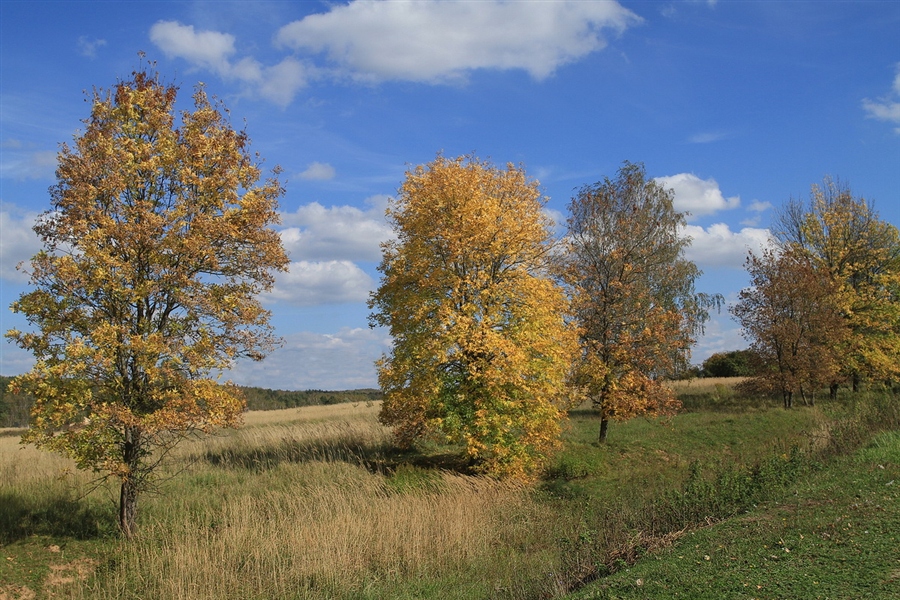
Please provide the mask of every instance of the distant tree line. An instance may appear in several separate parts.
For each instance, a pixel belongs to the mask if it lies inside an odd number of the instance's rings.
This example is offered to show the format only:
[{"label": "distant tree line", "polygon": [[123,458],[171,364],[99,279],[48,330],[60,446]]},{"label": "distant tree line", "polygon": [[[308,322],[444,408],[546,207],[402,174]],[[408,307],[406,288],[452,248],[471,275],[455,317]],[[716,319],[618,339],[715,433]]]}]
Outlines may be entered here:
[{"label": "distant tree line", "polygon": [[239,387],[247,401],[247,410],[273,410],[318,405],[327,405],[350,402],[355,403],[378,401],[382,398],[382,393],[376,389],[362,389],[346,391],[333,391],[315,390],[297,391],[277,390],[255,387]]},{"label": "distant tree line", "polygon": [[[345,391],[330,391],[315,389],[300,391],[278,390],[256,387],[239,386],[240,391],[246,399],[246,410],[274,410],[319,405],[329,405],[343,403],[365,403],[381,400],[383,394],[378,389],[361,389]],[[0,376],[0,428],[20,428],[29,426],[31,409],[34,403],[34,397],[26,393],[12,393],[7,389],[13,377]]]},{"label": "distant tree line", "polygon": [[30,413],[34,400],[30,394],[16,393],[12,393],[7,389],[12,379],[11,377],[0,376],[0,428],[15,427],[26,427],[29,423]]}]

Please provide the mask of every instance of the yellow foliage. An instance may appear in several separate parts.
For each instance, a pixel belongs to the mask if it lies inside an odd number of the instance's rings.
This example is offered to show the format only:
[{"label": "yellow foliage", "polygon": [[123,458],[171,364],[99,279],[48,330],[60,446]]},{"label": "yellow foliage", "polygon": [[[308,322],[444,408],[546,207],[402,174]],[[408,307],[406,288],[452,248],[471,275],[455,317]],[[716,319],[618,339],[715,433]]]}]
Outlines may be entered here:
[{"label": "yellow foliage", "polygon": [[567,298],[548,275],[548,260],[552,247],[551,221],[545,214],[537,183],[528,179],[522,169],[509,165],[503,170],[469,156],[451,159],[440,156],[433,162],[410,171],[388,213],[397,234],[396,240],[385,244],[380,288],[371,296],[372,324],[388,326],[394,339],[393,351],[378,364],[379,382],[386,395],[380,420],[394,428],[397,439],[406,445],[428,434],[465,444],[468,455],[487,473],[526,478],[538,469],[558,443],[559,423],[567,406],[566,383],[576,346],[576,332],[566,324]]},{"label": "yellow foliage", "polygon": [[[261,171],[249,151],[247,134],[233,130],[220,108],[209,101],[201,86],[194,95],[194,112],[185,111],[176,125],[176,88],[162,84],[154,73],[138,72],[108,92],[96,91],[84,131],[58,153],[57,184],[51,189],[52,207],[34,227],[45,247],[31,260],[31,291],[23,294],[11,309],[24,314],[36,332],[9,331],[6,335],[38,358],[33,370],[15,379],[14,386],[35,396],[32,425],[24,439],[75,458],[79,467],[119,476],[132,493],[147,483],[158,460],[182,435],[236,424],[244,406],[236,387],[216,385],[209,373],[228,367],[237,355],[262,356],[276,341],[256,295],[272,287],[273,271],[286,268],[287,260],[278,235],[270,226],[278,221],[277,200],[283,190],[275,177],[257,186]],[[122,521],[127,533],[134,524]]]},{"label": "yellow foliage", "polygon": [[894,226],[880,219],[872,204],[864,199],[853,196],[849,187],[827,177],[822,185],[813,185],[808,203],[792,200],[788,202],[780,215],[775,231],[783,248],[803,253],[834,288],[832,295],[850,331],[850,335],[829,342],[842,358],[842,378],[856,380],[862,376],[875,380],[900,378],[900,231]]}]

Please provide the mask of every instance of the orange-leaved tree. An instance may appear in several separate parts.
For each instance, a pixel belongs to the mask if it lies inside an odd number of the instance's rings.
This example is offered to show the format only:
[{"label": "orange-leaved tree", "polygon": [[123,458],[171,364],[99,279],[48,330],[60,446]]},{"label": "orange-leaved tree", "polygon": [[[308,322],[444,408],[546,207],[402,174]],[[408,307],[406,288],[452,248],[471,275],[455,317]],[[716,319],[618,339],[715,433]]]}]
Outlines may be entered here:
[{"label": "orange-leaved tree", "polygon": [[841,347],[850,332],[840,310],[838,286],[827,274],[818,269],[808,255],[798,247],[794,246],[779,250],[767,249],[759,256],[750,253],[745,265],[751,278],[751,286],[741,291],[739,300],[730,310],[741,324],[743,334],[751,343],[751,354],[754,364],[754,375],[747,383],[752,389],[782,394],[784,408],[792,408],[795,393],[807,404],[813,398],[816,390],[833,382],[841,367]]},{"label": "orange-leaved tree", "polygon": [[646,178],[643,165],[626,162],[615,177],[582,188],[569,204],[568,249],[561,261],[562,275],[572,291],[573,311],[582,330],[582,352],[576,379],[601,415],[599,441],[605,441],[610,420],[625,420],[638,415],[672,414],[680,405],[671,389],[662,382],[687,366],[696,334],[708,318],[708,308],[721,306],[721,296],[695,293],[694,283],[701,271],[683,255],[691,240],[680,235],[686,216],[673,208],[673,192]]},{"label": "orange-leaved tree", "polygon": [[381,285],[371,298],[371,324],[390,327],[394,349],[378,363],[378,377],[385,396],[380,421],[393,427],[398,441],[405,445],[428,435],[463,445],[475,468],[494,475],[531,478],[558,443],[559,425],[567,407],[566,385],[578,337],[566,322],[567,298],[549,274],[549,259],[553,244],[552,223],[544,211],[538,184],[513,164],[501,169],[471,156],[449,159],[439,155],[432,163],[410,170],[388,212],[397,237],[384,245]]},{"label": "orange-leaved tree", "polygon": [[809,201],[790,200],[781,211],[773,229],[780,247],[804,253],[815,268],[835,284],[835,295],[851,334],[833,342],[843,355],[841,377],[832,382],[833,395],[839,381],[849,379],[855,389],[861,377],[871,380],[900,379],[900,256],[900,233],[896,227],[880,219],[871,202],[853,195],[849,187],[834,179],[826,178],[822,185],[812,185]]},{"label": "orange-leaved tree", "polygon": [[261,184],[259,159],[249,153],[247,134],[233,130],[218,104],[211,102],[201,86],[194,92],[194,110],[182,112],[176,124],[176,89],[144,69],[106,91],[95,91],[84,131],[58,153],[57,184],[51,188],[51,207],[33,227],[45,246],[30,262],[31,289],[12,305],[34,328],[5,334],[37,358],[33,370],[14,379],[11,388],[34,395],[31,425],[23,440],[72,457],[79,467],[121,480],[119,524],[126,537],[134,534],[138,493],[150,485],[160,460],[186,434],[238,423],[244,404],[237,387],[211,378],[241,355],[259,359],[277,342],[257,295],[273,286],[273,271],[286,269],[287,259],[278,234],[270,226],[278,222],[277,200],[283,191],[275,175]]}]

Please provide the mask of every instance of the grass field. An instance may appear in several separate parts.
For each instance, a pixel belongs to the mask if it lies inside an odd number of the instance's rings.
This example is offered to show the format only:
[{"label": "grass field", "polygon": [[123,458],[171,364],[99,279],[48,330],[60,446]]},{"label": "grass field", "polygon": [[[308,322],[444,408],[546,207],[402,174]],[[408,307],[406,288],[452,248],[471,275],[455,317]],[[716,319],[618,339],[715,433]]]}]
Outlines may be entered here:
[{"label": "grass field", "polygon": [[[744,598],[842,598],[866,580],[872,593],[893,593],[900,564],[870,559],[896,547],[900,453],[900,435],[886,433],[865,447],[871,431],[900,423],[895,400],[886,396],[787,411],[734,394],[731,381],[693,382],[678,388],[688,410],[669,420],[638,419],[610,427],[608,444],[597,445],[597,418],[588,408],[573,411],[565,429],[565,447],[538,485],[523,486],[460,473],[442,449],[402,454],[391,449],[389,433],[376,422],[378,404],[373,402],[247,413],[243,428],[180,445],[157,492],[140,497],[138,538],[126,544],[115,532],[115,489],[93,486],[90,474],[73,472],[67,460],[19,445],[17,436],[0,434],[0,600],[35,598],[374,598],[660,598],[675,597]],[[716,588],[717,578],[739,583]],[[701,597],[690,590],[718,590]],[[844,568],[825,562],[832,555]]]}]

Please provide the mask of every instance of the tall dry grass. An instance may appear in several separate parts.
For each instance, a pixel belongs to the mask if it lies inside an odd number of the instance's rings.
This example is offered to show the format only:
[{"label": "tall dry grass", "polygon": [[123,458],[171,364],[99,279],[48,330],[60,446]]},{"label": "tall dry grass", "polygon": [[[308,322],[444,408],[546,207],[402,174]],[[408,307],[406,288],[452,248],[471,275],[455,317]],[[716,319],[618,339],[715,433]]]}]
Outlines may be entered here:
[{"label": "tall dry grass", "polygon": [[[549,573],[560,566],[553,540],[554,517],[520,485],[419,467],[382,460],[389,443],[389,432],[375,421],[377,406],[325,406],[246,414],[246,427],[202,439],[186,440],[171,457],[169,479],[160,483],[159,491],[139,499],[139,536],[128,543],[110,537],[112,560],[101,566],[75,597],[104,599],[137,598],[186,599],[229,598],[395,598],[405,596],[455,598],[524,598],[545,595]],[[45,461],[46,469],[33,474],[4,448],[0,454],[7,467],[3,473],[25,486],[26,479],[40,485],[58,476],[66,461],[28,448],[18,457]]]}]

